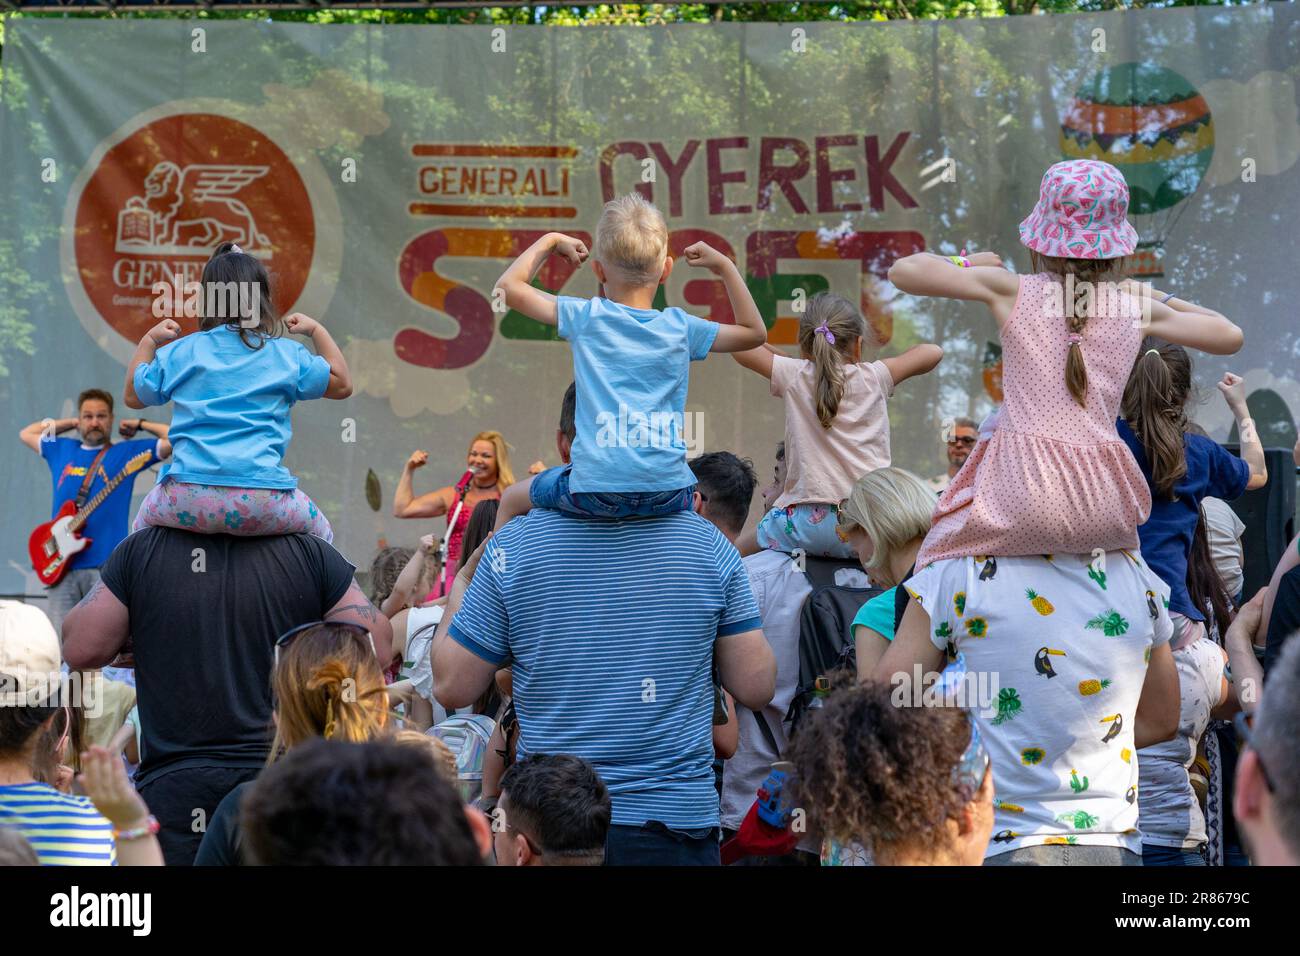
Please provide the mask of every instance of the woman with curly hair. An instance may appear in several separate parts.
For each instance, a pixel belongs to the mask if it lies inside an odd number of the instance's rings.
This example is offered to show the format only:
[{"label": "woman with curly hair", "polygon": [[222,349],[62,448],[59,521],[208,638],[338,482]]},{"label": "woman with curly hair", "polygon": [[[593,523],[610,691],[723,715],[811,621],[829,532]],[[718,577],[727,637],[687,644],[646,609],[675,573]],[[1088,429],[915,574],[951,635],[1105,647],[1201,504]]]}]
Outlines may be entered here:
[{"label": "woman with curly hair", "polygon": [[796,768],[799,806],[807,812],[810,824],[824,835],[823,865],[864,864],[870,860],[878,865],[981,865],[993,826],[993,784],[990,762],[974,724],[960,707],[912,707],[896,705],[889,685],[872,682],[843,688],[827,696],[823,708],[809,712],[792,743],[790,758]]}]

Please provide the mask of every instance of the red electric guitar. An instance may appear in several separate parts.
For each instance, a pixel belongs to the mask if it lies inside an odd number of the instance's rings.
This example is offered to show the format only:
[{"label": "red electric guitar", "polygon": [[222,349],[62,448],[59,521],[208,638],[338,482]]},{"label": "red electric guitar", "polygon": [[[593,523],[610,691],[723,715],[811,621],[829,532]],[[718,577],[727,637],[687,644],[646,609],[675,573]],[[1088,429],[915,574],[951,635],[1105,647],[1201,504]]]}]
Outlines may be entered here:
[{"label": "red electric guitar", "polygon": [[118,486],[122,481],[147,467],[153,458],[153,450],[148,450],[130,459],[121,472],[108,481],[102,489],[79,510],[73,500],[65,501],[53,520],[37,527],[29,537],[29,553],[33,568],[42,583],[49,587],[56,584],[66,572],[69,560],[92,543],[91,538],[81,536],[80,531],[91,514]]}]

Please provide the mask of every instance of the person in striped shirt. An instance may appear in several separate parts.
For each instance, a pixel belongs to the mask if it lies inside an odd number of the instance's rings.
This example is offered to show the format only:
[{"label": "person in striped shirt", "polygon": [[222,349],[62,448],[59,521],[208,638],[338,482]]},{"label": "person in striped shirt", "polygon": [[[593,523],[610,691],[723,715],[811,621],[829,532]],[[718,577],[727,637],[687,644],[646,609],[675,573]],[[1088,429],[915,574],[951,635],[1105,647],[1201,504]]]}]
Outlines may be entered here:
[{"label": "person in striped shirt", "polygon": [[161,852],[154,835],[158,826],[127,780],[121,758],[98,746],[83,756],[87,796],[69,795],[35,779],[32,772],[41,751],[61,754],[66,744],[70,710],[59,702],[63,687],[59,642],[52,625],[38,608],[11,601],[0,601],[0,827],[11,827],[24,837],[42,865],[86,866],[128,864],[162,864]]},{"label": "person in striped shirt", "polygon": [[713,776],[711,665],[715,656],[722,685],[743,707],[762,709],[774,693],[775,664],[739,554],[715,526],[691,511],[655,517],[581,520],[550,509],[535,509],[499,530],[463,566],[448,602],[448,632],[436,638],[433,653],[435,696],[448,709],[472,703],[509,660],[519,724],[518,754],[571,754],[589,761],[610,790],[613,814],[606,844],[606,865],[719,865],[719,803]]}]

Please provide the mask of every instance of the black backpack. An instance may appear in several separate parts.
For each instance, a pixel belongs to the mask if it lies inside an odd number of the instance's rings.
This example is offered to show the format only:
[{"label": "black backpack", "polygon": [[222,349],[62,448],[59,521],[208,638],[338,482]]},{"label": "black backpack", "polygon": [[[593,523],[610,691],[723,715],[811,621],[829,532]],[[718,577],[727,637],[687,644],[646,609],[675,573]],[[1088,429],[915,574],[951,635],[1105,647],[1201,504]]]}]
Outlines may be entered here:
[{"label": "black backpack", "polygon": [[852,622],[858,611],[866,601],[882,593],[882,589],[874,587],[860,588],[837,585],[835,581],[836,572],[842,569],[852,569],[862,573],[858,562],[819,558],[805,558],[805,573],[813,589],[805,599],[800,612],[799,657],[800,665],[799,682],[785,719],[792,735],[814,696],[818,678],[827,678],[841,670],[856,672],[856,652],[851,630]]}]

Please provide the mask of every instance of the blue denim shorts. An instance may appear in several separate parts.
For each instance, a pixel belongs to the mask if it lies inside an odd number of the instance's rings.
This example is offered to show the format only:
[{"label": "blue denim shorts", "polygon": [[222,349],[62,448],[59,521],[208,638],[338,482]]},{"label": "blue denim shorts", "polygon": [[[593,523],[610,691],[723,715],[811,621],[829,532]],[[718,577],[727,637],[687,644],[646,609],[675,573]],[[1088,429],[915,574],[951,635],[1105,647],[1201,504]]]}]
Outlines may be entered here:
[{"label": "blue denim shorts", "polygon": [[594,518],[655,517],[692,510],[695,485],[668,491],[636,492],[602,492],[574,493],[569,490],[569,476],[573,466],[568,465],[546,470],[535,476],[529,486],[531,507],[555,509],[576,516]]}]

